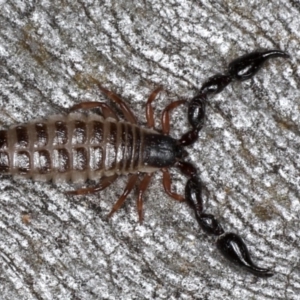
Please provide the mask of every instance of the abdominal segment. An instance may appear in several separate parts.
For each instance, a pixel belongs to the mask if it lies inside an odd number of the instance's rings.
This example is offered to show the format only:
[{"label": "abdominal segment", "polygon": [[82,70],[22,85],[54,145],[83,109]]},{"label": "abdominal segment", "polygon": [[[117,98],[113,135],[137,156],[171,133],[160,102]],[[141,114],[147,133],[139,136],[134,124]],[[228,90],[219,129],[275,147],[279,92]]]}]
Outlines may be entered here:
[{"label": "abdominal segment", "polygon": [[83,182],[88,179],[97,180],[104,176],[110,176],[114,174],[127,174],[147,170],[143,163],[141,154],[143,139],[149,130],[126,122],[121,122],[111,119],[107,119],[95,114],[86,115],[73,113],[66,116],[53,116],[44,121],[33,121],[24,125],[13,126],[7,130],[0,130],[0,173],[12,174],[15,178],[24,177],[39,181],[49,181],[60,182],[64,181]]}]

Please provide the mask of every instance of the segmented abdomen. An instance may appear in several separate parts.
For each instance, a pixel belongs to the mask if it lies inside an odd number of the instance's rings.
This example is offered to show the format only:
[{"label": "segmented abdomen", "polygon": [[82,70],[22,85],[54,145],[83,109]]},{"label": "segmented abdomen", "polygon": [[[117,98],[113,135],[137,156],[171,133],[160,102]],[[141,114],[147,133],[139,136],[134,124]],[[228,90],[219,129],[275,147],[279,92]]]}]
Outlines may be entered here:
[{"label": "segmented abdomen", "polygon": [[0,130],[0,172],[10,174],[16,177],[25,177],[45,181],[52,180],[56,182],[71,180],[73,182],[82,182],[88,179],[96,180],[102,177],[117,174],[135,173],[141,171],[153,171],[143,164],[141,155],[144,136],[148,132],[156,134],[156,132],[125,122],[118,122],[111,119],[104,120],[101,116],[93,114],[88,116],[81,114],[70,114],[66,116],[53,116],[45,121],[34,121],[24,125],[14,126],[7,130]]}]

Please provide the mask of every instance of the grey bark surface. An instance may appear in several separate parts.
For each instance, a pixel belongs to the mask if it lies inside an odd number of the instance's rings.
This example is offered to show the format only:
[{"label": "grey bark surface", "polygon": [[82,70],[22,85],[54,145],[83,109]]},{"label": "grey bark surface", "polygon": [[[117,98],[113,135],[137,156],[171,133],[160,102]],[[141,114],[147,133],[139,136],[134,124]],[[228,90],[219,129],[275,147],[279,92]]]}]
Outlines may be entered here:
[{"label": "grey bark surface", "polygon": [[[244,4],[240,1],[75,1],[0,1],[0,124],[2,128],[55,114],[66,114],[71,106],[82,101],[107,101],[90,81],[90,77],[96,78],[107,88],[117,93],[130,104],[141,124],[145,124],[145,102],[149,94],[158,86],[165,88],[154,104],[158,128],[160,111],[171,101],[193,97],[206,79],[214,74],[225,72],[227,64],[234,58],[257,49],[279,49],[287,51],[291,56],[290,60],[277,59],[271,61],[250,81],[232,84],[209,101],[206,123],[197,143],[188,149],[190,160],[196,165],[205,186],[205,209],[219,219],[226,230],[236,232],[244,238],[254,259],[259,265],[274,268],[276,274],[270,279],[260,279],[233,266],[221,256],[215,246],[215,239],[203,233],[196,222],[192,212],[185,203],[177,203],[164,193],[161,181],[161,172],[156,173],[145,196],[145,218],[142,226],[137,223],[136,191],[129,196],[124,206],[108,221],[106,217],[126,184],[127,176],[120,177],[114,185],[99,194],[76,197],[65,196],[65,191],[77,188],[66,183],[58,186],[26,180],[15,181],[9,176],[0,176],[0,271],[1,299],[271,299],[299,299],[300,291],[300,207],[299,203],[300,181],[300,98],[299,85],[300,1],[250,1]],[[172,115],[172,136],[177,137],[188,129],[186,108],[179,108]],[[181,194],[187,179],[172,169],[173,189]]]}]

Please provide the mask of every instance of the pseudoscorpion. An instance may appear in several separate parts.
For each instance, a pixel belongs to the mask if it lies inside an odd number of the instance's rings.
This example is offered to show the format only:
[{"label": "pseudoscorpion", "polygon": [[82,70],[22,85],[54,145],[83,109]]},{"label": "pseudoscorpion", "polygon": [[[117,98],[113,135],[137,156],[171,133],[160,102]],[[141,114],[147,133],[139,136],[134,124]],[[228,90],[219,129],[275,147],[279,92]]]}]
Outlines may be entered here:
[{"label": "pseudoscorpion", "polygon": [[[74,195],[81,195],[100,191],[112,184],[119,175],[129,174],[129,179],[124,191],[110,212],[109,217],[121,207],[128,195],[136,184],[141,174],[143,177],[138,186],[138,191],[137,209],[140,223],[142,222],[143,210],[143,195],[148,186],[153,172],[161,170],[163,174],[163,186],[167,194],[178,201],[186,201],[195,212],[196,218],[202,229],[207,233],[217,236],[217,247],[226,258],[257,276],[266,277],[274,275],[271,270],[256,266],[252,261],[246,246],[242,239],[235,233],[225,232],[214,216],[203,212],[201,185],[196,168],[190,163],[184,161],[186,154],[183,148],[197,141],[199,130],[203,127],[206,103],[209,96],[221,92],[230,82],[247,80],[253,76],[267,59],[278,57],[289,57],[286,53],[279,50],[269,50],[271,51],[254,52],[239,58],[230,63],[226,74],[218,74],[210,78],[203,85],[198,93],[188,104],[188,119],[192,129],[186,133],[178,140],[169,136],[169,115],[171,110],[186,102],[182,100],[173,102],[164,109],[162,115],[162,132],[155,130],[152,103],[161,88],[156,89],[149,97],[146,106],[147,128],[141,127],[137,124],[136,118],[128,106],[115,94],[104,88],[96,81],[101,91],[110,99],[118,105],[124,116],[125,120],[120,120],[114,110],[106,104],[101,102],[84,102],[74,106],[71,110],[73,112],[66,116],[53,116],[44,121],[33,121],[24,125],[13,126],[7,130],[0,130],[0,172],[18,177],[30,178],[37,180],[58,182],[62,181],[83,182],[88,179],[101,181],[93,187],[79,189],[67,193]],[[184,196],[172,192],[170,175],[168,171],[169,167],[176,167],[189,178],[186,185]],[[95,114],[86,115],[74,112],[80,109],[92,109],[101,108],[102,116]]]}]

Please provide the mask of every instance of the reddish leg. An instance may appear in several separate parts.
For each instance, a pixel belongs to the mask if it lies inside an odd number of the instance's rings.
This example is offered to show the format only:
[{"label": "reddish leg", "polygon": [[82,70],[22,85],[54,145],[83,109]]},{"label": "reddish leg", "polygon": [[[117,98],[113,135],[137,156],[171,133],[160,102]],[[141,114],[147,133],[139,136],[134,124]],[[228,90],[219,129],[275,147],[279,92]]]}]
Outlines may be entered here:
[{"label": "reddish leg", "polygon": [[137,202],[137,207],[139,219],[139,223],[142,224],[143,220],[143,199],[142,197],[149,184],[150,180],[152,176],[152,172],[151,174],[146,174],[139,186],[139,192]]},{"label": "reddish leg", "polygon": [[97,79],[90,77],[90,80],[96,84],[101,91],[101,92],[105,94],[109,99],[118,104],[123,113],[126,120],[131,123],[136,124],[137,124],[137,121],[135,116],[129,107],[119,96],[103,87],[101,85]]},{"label": "reddish leg", "polygon": [[106,188],[114,182],[118,176],[116,173],[115,175],[114,175],[107,177],[103,177],[98,185],[94,186],[95,187],[84,188],[72,191],[67,191],[66,194],[71,195],[84,195],[98,192],[105,189]]},{"label": "reddish leg", "polygon": [[105,103],[101,102],[83,102],[78,104],[77,104],[70,108],[70,111],[74,111],[77,110],[82,109],[86,110],[96,108],[101,108],[102,113],[105,119],[106,118],[110,117],[116,120],[118,120],[118,118],[114,111]]},{"label": "reddish leg", "polygon": [[123,204],[126,199],[126,198],[129,194],[133,188],[138,178],[138,174],[134,174],[132,175],[131,175],[125,189],[123,193],[118,200],[114,205],[111,211],[108,215],[108,218],[110,218]]},{"label": "reddish leg", "polygon": [[169,115],[170,111],[182,104],[186,103],[186,100],[180,100],[173,102],[170,104],[163,110],[161,122],[162,122],[162,130],[165,135],[168,135],[170,130],[170,119]]},{"label": "reddish leg", "polygon": [[162,90],[162,87],[159,87],[153,91],[150,95],[147,101],[146,108],[146,112],[147,124],[149,128],[154,128],[154,113],[153,108],[151,104],[156,97],[158,93]]},{"label": "reddish leg", "polygon": [[162,170],[163,174],[163,184],[165,191],[169,196],[178,201],[183,201],[186,199],[183,196],[178,194],[171,191],[171,179],[170,174],[168,170],[168,169],[163,168]]}]

